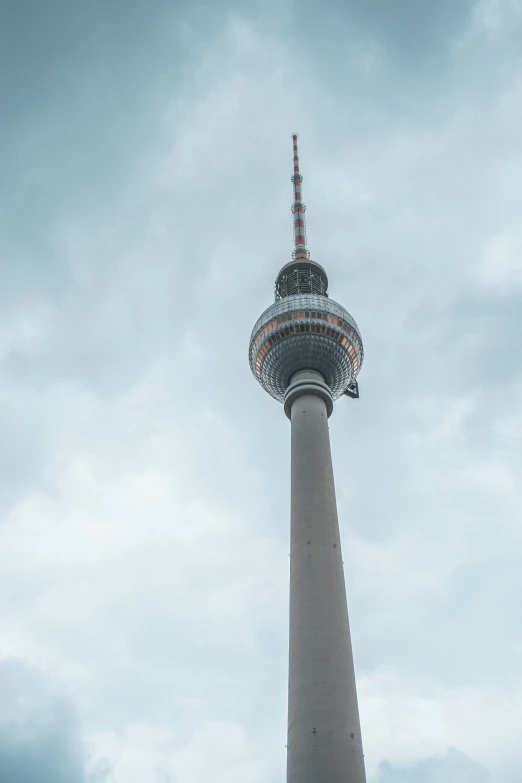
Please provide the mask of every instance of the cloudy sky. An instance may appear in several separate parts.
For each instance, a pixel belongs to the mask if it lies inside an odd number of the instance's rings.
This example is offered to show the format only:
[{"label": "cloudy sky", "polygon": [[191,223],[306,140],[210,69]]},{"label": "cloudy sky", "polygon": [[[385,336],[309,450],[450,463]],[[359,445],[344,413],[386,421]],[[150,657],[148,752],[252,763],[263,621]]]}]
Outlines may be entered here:
[{"label": "cloudy sky", "polygon": [[331,296],[349,309],[361,327],[365,348],[360,401],[339,400],[330,424],[369,783],[519,783],[522,760],[522,570],[522,430],[520,340],[522,333],[522,0],[267,0],[150,0],[5,0],[1,9],[0,361],[0,781],[12,783],[281,783],[285,770],[289,505],[289,427],[284,412],[252,379],[246,358],[250,328],[272,298],[274,277],[291,251],[291,132],[299,132],[311,255],[328,269]]}]

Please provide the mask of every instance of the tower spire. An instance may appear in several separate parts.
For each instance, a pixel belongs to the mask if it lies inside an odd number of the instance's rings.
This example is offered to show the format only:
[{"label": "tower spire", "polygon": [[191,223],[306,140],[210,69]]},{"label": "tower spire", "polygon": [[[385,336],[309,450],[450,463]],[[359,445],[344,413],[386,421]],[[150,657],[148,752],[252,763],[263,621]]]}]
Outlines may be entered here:
[{"label": "tower spire", "polygon": [[292,133],[293,145],[293,166],[294,172],[291,179],[294,187],[294,201],[292,207],[292,211],[294,218],[294,245],[293,258],[298,259],[308,259],[310,254],[306,244],[306,236],[305,213],[306,208],[301,199],[303,178],[299,169],[299,161],[297,141],[298,135]]}]

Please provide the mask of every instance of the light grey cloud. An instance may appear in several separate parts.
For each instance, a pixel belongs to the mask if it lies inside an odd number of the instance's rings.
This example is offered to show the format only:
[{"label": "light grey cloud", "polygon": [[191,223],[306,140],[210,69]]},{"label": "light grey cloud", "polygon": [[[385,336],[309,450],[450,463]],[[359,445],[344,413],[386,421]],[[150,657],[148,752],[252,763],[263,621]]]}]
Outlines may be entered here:
[{"label": "light grey cloud", "polygon": [[442,755],[423,760],[409,766],[401,766],[383,762],[380,767],[376,783],[488,783],[491,779],[488,770],[481,765],[475,763],[465,755],[453,749]]},{"label": "light grey cloud", "polygon": [[520,115],[522,78],[513,47],[520,18],[513,3],[439,4],[431,10],[391,12],[378,4],[332,4],[320,18],[310,5],[299,18],[292,4],[176,7],[158,2],[145,12],[142,5],[54,5],[55,17],[34,6],[36,33],[14,16],[9,54],[20,66],[8,85],[12,109],[2,189],[0,325],[0,570],[2,574],[0,659],[16,656],[50,673],[72,696],[94,756],[110,759],[116,783],[276,781],[284,770],[289,431],[283,412],[251,379],[245,354],[251,325],[271,300],[273,277],[290,252],[289,133],[300,131],[310,248],[329,271],[331,295],[349,307],[361,326],[366,350],[360,401],[337,404],[331,429],[369,776],[433,772],[466,762],[444,752],[453,746],[490,770],[492,783],[510,783],[520,761],[517,743],[522,687],[516,663],[521,640],[516,622],[520,550],[520,370],[516,340],[520,329]]},{"label": "light grey cloud", "polygon": [[59,698],[44,677],[39,672],[31,670],[21,662],[13,660],[0,663],[0,687],[2,694],[2,702],[0,710],[0,779],[8,783],[33,783],[37,780],[43,783],[104,783],[109,781],[111,772],[110,765],[102,760],[90,768],[87,750],[80,735],[79,727],[72,707],[63,697]]},{"label": "light grey cloud", "polygon": [[358,40],[366,46],[377,44],[390,51],[393,59],[400,61],[402,65],[411,67],[413,61],[416,68],[423,68],[426,61],[439,61],[444,59],[447,47],[453,38],[462,33],[468,26],[475,4],[472,0],[466,0],[458,5],[445,0],[432,6],[420,5],[413,0],[400,0],[392,6],[384,0],[372,0],[364,4],[351,0],[347,2],[330,2],[324,14],[313,2],[305,2],[300,31],[305,31],[319,48],[325,47],[327,38],[336,45],[338,59],[347,55],[347,43],[353,39]]}]

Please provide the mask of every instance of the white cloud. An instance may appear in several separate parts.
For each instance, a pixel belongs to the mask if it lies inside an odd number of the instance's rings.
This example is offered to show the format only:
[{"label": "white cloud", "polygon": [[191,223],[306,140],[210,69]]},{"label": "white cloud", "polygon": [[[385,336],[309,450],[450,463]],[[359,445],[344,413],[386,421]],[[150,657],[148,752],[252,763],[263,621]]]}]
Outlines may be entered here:
[{"label": "white cloud", "polygon": [[173,732],[144,724],[131,726],[122,737],[111,734],[100,734],[95,739],[95,746],[104,758],[116,760],[113,769],[114,783],[198,783],[206,783],[209,778],[229,783],[241,783],[246,780],[256,783],[263,783],[271,771],[271,753],[264,752],[263,748],[249,740],[242,728],[234,723],[213,721],[201,724],[186,745],[180,745],[178,736]]},{"label": "white cloud", "polygon": [[409,80],[395,97],[381,46],[350,48],[346,70],[366,80],[364,93],[301,77],[287,41],[234,16],[213,40],[199,40],[196,21],[174,25],[182,43],[192,42],[193,64],[169,87],[151,124],[159,135],[143,153],[146,173],[123,188],[116,211],[91,219],[80,211],[71,225],[62,217],[48,227],[48,242],[64,266],[58,292],[32,291],[2,314],[2,406],[17,426],[29,420],[31,436],[27,459],[46,441],[38,472],[7,504],[0,530],[0,569],[6,589],[0,603],[0,658],[18,657],[52,673],[74,697],[96,755],[112,760],[114,783],[280,780],[284,764],[287,595],[288,429],[283,413],[253,385],[245,358],[249,328],[271,297],[272,278],[290,251],[289,132],[300,130],[313,245],[331,271],[331,293],[350,307],[363,326],[367,355],[358,407],[336,409],[332,430],[355,645],[361,670],[361,707],[369,772],[376,775],[382,758],[399,765],[455,747],[497,770],[507,742],[514,761],[522,686],[506,664],[520,653],[520,635],[510,616],[518,569],[520,507],[516,361],[505,365],[506,380],[492,389],[490,350],[500,373],[502,352],[488,342],[493,330],[485,315],[507,331],[503,299],[519,284],[519,189],[512,172],[521,153],[516,121],[520,82],[513,69],[490,94],[471,94],[454,58],[453,86],[436,100],[425,82],[416,113],[403,107]]},{"label": "white cloud", "polygon": [[240,457],[233,432],[210,411],[202,411],[184,422],[171,419],[161,394],[159,399],[154,386],[146,384],[114,402],[108,402],[84,393],[66,395],[52,455],[52,483],[47,492],[29,495],[15,506],[2,526],[2,572],[15,583],[25,581],[34,587],[36,604],[32,606],[27,655],[39,647],[33,635],[41,621],[66,628],[80,615],[84,627],[97,621],[111,606],[136,590],[151,590],[151,601],[169,601],[173,612],[197,617],[221,635],[224,624],[243,616],[252,603],[268,601],[284,584],[284,576],[277,584],[261,564],[284,559],[281,551],[245,518],[240,496],[236,507],[206,496],[207,477],[197,455],[206,441],[228,445],[230,470]]},{"label": "white cloud", "polygon": [[446,753],[434,755],[417,762],[399,766],[385,762],[380,766],[378,779],[379,783],[431,783],[489,783],[491,777],[487,768],[472,761],[469,757],[451,747]]},{"label": "white cloud", "polygon": [[485,30],[488,35],[497,35],[504,31],[508,25],[518,18],[522,18],[522,7],[519,0],[481,0],[477,4],[475,14],[476,24]]},{"label": "white cloud", "polygon": [[493,237],[486,246],[482,265],[480,271],[480,281],[486,286],[502,287],[507,292],[512,291],[514,286],[518,287],[522,282],[522,236],[515,232],[510,232]]},{"label": "white cloud", "polygon": [[499,746],[518,740],[520,732],[516,718],[522,708],[522,689],[450,688],[440,684],[416,686],[402,681],[391,672],[375,672],[373,676],[362,678],[359,686],[364,724],[364,740],[369,776],[376,773],[380,759],[385,758],[394,763],[402,763],[444,752],[449,747],[456,747],[474,759],[494,769]]}]

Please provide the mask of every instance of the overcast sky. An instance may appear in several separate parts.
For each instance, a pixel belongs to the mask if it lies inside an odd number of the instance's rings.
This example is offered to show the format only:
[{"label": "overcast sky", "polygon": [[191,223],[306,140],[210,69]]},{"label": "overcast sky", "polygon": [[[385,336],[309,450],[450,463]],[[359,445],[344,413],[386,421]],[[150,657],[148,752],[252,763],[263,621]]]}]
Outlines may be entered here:
[{"label": "overcast sky", "polygon": [[522,760],[522,490],[522,366],[522,0],[292,0],[196,2],[189,0],[3,0],[0,20],[0,272],[0,781],[11,783],[281,783],[285,772],[289,514],[289,425],[281,406],[264,393],[249,372],[247,350],[251,327],[272,300],[274,276],[291,255],[291,132],[299,132],[310,250],[329,272],[331,296],[349,309],[361,328],[365,349],[359,401],[339,400],[330,423],[365,751],[369,783],[519,783]]}]

